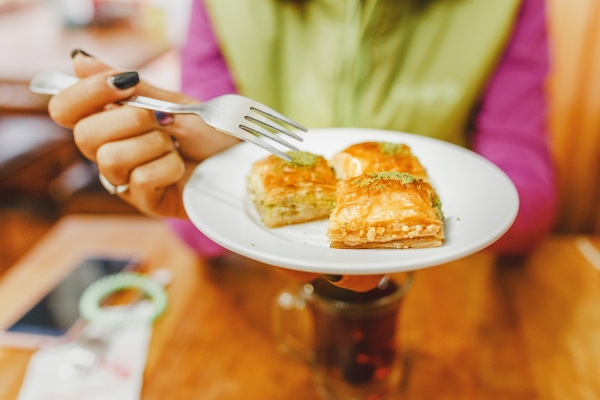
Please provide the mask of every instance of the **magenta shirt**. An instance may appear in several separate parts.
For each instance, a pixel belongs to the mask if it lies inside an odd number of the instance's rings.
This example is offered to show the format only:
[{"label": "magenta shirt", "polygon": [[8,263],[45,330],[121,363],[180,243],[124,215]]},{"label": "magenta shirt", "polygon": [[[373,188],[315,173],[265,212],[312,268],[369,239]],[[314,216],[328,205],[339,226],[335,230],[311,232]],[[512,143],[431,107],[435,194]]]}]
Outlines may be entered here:
[{"label": "magenta shirt", "polygon": [[[483,95],[475,120],[475,129],[472,141],[472,149],[498,166],[510,177],[519,192],[520,206],[515,223],[504,236],[490,247],[501,254],[524,254],[543,238],[552,228],[557,208],[557,198],[553,163],[550,155],[546,126],[546,116],[545,81],[549,67],[548,39],[546,30],[544,0],[524,0],[521,7],[511,38]],[[223,94],[236,92],[236,88],[221,51],[203,1],[194,0],[188,38],[182,52],[182,91],[192,97],[204,101]],[[207,238],[187,220],[169,220],[170,224],[186,242],[204,256],[211,257],[223,254],[226,250]]]}]

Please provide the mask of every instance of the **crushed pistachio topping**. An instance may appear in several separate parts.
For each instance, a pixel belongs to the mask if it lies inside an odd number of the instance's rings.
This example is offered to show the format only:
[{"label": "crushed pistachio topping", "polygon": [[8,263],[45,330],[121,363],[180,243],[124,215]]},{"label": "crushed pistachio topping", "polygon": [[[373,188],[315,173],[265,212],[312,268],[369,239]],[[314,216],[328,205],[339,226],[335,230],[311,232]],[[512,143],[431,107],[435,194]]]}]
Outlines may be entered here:
[{"label": "crushed pistachio topping", "polygon": [[319,156],[307,152],[299,151],[290,151],[286,153],[292,158],[292,162],[283,161],[287,164],[297,168],[310,168],[314,167],[319,159]]},{"label": "crushed pistachio topping", "polygon": [[392,156],[400,153],[405,149],[405,145],[404,144],[400,144],[385,142],[379,142],[379,148],[381,153],[384,154],[388,155],[392,155]]},{"label": "crushed pistachio topping", "polygon": [[441,208],[442,204],[440,198],[435,194],[433,194],[431,199],[432,201],[432,205],[440,221],[444,221],[445,217],[444,216]]},{"label": "crushed pistachio topping", "polygon": [[358,187],[368,187],[372,189],[379,189],[383,188],[382,183],[386,181],[399,181],[401,184],[406,185],[418,180],[418,179],[409,173],[403,172],[388,171],[386,172],[370,172],[366,174],[367,178],[363,177],[353,180],[352,184]]}]

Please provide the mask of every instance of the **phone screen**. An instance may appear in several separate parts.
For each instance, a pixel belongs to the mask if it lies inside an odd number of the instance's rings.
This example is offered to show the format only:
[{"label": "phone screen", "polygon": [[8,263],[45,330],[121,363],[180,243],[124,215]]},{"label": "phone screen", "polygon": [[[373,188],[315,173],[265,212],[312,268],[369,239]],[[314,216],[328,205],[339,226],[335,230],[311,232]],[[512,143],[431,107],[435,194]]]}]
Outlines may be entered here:
[{"label": "phone screen", "polygon": [[107,275],[117,273],[136,264],[133,258],[122,259],[100,258],[88,258],[83,261],[43,298],[15,323],[6,330],[9,332],[24,333],[59,337],[65,335],[67,332],[80,317],[78,307],[79,300],[86,288],[95,281]]}]

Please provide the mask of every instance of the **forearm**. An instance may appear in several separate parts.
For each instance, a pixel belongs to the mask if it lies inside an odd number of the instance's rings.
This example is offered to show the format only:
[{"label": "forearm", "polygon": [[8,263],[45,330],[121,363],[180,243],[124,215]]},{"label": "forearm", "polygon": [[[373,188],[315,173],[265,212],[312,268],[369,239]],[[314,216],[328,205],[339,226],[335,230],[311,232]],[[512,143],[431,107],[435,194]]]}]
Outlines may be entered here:
[{"label": "forearm", "polygon": [[520,205],[516,220],[509,230],[502,238],[492,245],[491,249],[500,253],[514,255],[525,254],[544,238],[551,229],[555,218],[556,208],[556,195],[554,171],[551,162],[541,144],[536,150],[536,146],[525,146],[516,140],[512,141],[508,138],[512,135],[503,134],[506,140],[482,139],[475,145],[475,150],[501,168],[509,177],[515,185],[518,192]]},{"label": "forearm", "polygon": [[472,144],[474,150],[496,164],[511,178],[519,193],[520,206],[517,218],[510,230],[490,248],[505,254],[522,254],[528,251],[551,230],[555,217],[557,200],[554,165],[550,155],[546,126],[546,116],[547,106],[544,88],[549,65],[548,46],[543,5],[543,0],[525,0],[521,9],[513,35],[484,94],[480,110],[475,120],[475,132]]}]

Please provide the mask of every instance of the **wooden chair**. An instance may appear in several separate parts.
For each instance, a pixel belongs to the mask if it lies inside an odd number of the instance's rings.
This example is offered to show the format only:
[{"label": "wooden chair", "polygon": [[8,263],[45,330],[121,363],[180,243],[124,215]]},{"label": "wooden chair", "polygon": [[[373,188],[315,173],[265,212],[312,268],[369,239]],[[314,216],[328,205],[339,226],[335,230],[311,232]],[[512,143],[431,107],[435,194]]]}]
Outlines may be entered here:
[{"label": "wooden chair", "polygon": [[551,48],[552,68],[548,86],[550,101],[549,126],[554,154],[559,174],[560,204],[560,214],[557,228],[559,232],[574,233],[600,233],[600,3],[596,0],[547,0],[547,8]]}]

